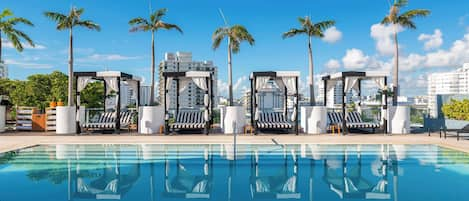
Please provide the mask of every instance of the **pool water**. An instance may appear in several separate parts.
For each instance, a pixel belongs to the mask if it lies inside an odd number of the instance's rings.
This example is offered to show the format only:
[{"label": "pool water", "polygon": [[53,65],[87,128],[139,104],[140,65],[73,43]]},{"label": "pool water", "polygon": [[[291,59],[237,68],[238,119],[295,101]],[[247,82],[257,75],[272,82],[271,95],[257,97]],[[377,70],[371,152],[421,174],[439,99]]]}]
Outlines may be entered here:
[{"label": "pool water", "polygon": [[469,187],[469,154],[464,153],[432,145],[321,145],[313,144],[291,145],[245,145],[221,144],[219,145],[56,145],[38,146],[0,154],[0,201],[61,200],[131,200],[140,201],[179,200],[231,200],[235,201],[258,200],[323,200],[327,201],[340,200],[379,200],[444,201],[469,200],[467,194]]}]

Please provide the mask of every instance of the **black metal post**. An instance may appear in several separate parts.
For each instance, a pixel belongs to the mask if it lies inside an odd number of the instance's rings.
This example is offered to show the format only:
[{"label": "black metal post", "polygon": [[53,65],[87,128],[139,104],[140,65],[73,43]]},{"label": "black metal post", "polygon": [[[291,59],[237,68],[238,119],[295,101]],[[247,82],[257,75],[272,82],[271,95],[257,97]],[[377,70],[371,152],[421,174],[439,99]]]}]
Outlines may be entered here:
[{"label": "black metal post", "polygon": [[324,91],[323,89],[324,93],[323,91],[324,96],[323,99],[324,102],[323,103],[324,106],[327,106],[327,83],[328,83],[326,79],[322,80],[324,81]]},{"label": "black metal post", "polygon": [[136,99],[137,119],[136,123],[137,127],[137,131],[139,127],[139,115],[140,109],[139,109],[141,105],[140,98],[141,88],[140,90],[141,85],[140,81],[137,81],[137,95]]},{"label": "black metal post", "polygon": [[253,79],[253,90],[251,94],[252,96],[253,103],[251,107],[251,108],[253,111],[254,115],[254,119],[252,127],[254,128],[254,132],[256,136],[258,132],[257,125],[257,119],[256,121],[255,116],[256,110],[258,106],[257,104],[257,100],[256,95],[257,95],[257,91],[256,86],[257,78],[254,74]]},{"label": "black metal post", "polygon": [[285,107],[284,111],[284,115],[286,119],[288,112],[288,106],[287,102],[288,98],[288,91],[286,85],[284,88],[284,109]]},{"label": "black metal post", "polygon": [[388,103],[387,98],[388,100],[387,93],[388,93],[387,88],[387,77],[384,77],[384,84],[386,88],[383,90],[384,102],[383,110],[387,112],[386,113],[384,117],[383,125],[384,129],[384,134],[387,134],[388,132],[388,116],[389,118],[388,112],[389,114],[388,107]]},{"label": "black metal post", "polygon": [[179,113],[179,105],[180,107],[179,98],[179,88],[180,84],[179,79],[178,77],[176,80],[176,114],[175,112],[176,119]]},{"label": "black metal post", "polygon": [[344,136],[347,132],[346,121],[346,99],[345,82],[345,78],[346,77],[342,76],[342,112],[343,116],[342,123],[342,128],[343,134]]},{"label": "black metal post", "polygon": [[120,134],[120,120],[121,102],[120,92],[121,86],[121,78],[119,77],[116,78],[117,82],[117,90],[116,94],[117,102],[115,125],[115,132],[118,134]]},{"label": "black metal post", "polygon": [[[210,134],[209,133],[210,127],[210,118],[209,121],[206,121],[206,127],[205,125],[206,129],[206,135]],[[205,79],[206,83],[206,86],[209,87],[209,79],[212,79],[209,77]],[[208,111],[209,111],[210,103],[210,99],[209,101],[209,105],[205,106],[205,110]],[[205,95],[209,96],[209,91],[208,88],[205,92]],[[205,114],[204,117],[205,119]]]},{"label": "black metal post", "polygon": [[[80,92],[78,90],[78,76],[74,76],[75,78],[75,90],[76,96],[75,94],[76,102],[75,100],[76,104],[76,114],[79,114],[80,106],[80,102],[78,101],[80,98]],[[80,134],[81,132],[80,124],[80,120],[78,119],[76,119],[76,134]]]},{"label": "black metal post", "polygon": [[168,90],[167,92],[167,78],[168,77],[164,76],[164,93],[163,97],[164,109],[165,112],[164,113],[165,117],[164,115],[165,121],[164,130],[164,134],[167,135],[168,133],[169,127],[168,122],[169,124],[167,116],[169,115],[168,113],[167,104],[168,104],[166,100]]},{"label": "black metal post", "polygon": [[107,84],[105,80],[103,80],[104,88],[104,93],[103,100],[104,98],[103,103],[103,112],[106,112],[106,108],[107,92]]},{"label": "black metal post", "polygon": [[214,124],[213,120],[214,118],[213,114],[214,106],[213,101],[214,103],[213,87],[213,83],[214,85],[213,80],[214,82],[213,77],[213,71],[210,75],[210,108],[211,106],[210,115],[210,124]]},{"label": "black metal post", "polygon": [[297,136],[299,133],[298,123],[299,113],[298,111],[299,107],[298,100],[299,102],[299,88],[298,77],[296,77],[295,80],[296,93],[295,94],[296,100],[294,104],[295,109],[296,107],[296,112],[295,116],[296,114],[295,123],[295,130]]},{"label": "black metal post", "polygon": [[250,117],[251,123],[251,125],[254,129],[254,118],[255,114],[253,106],[253,100],[254,90],[253,79],[254,78],[250,79],[251,88],[250,97],[250,107],[251,119]]}]

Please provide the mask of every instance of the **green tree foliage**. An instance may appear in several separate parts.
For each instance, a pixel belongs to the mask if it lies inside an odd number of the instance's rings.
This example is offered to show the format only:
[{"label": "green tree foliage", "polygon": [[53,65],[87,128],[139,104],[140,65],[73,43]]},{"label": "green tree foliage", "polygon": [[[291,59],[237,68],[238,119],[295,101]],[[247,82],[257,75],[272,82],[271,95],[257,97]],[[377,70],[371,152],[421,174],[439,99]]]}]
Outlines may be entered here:
[{"label": "green tree foliage", "polygon": [[[59,71],[55,71],[50,74],[39,74],[31,75],[25,81],[18,80],[0,79],[0,95],[8,95],[13,105],[37,107],[41,109],[48,107],[50,101],[65,101],[67,97],[67,91],[68,79],[67,75]],[[104,88],[102,82],[96,82],[88,85],[82,92],[81,100],[84,104],[83,105],[87,107],[102,107]]]},{"label": "green tree foliage", "polygon": [[102,108],[104,105],[103,101],[104,99],[104,86],[103,82],[92,82],[94,83],[89,83],[81,92],[80,94],[81,104],[82,105],[88,108]]},{"label": "green tree foliage", "polygon": [[463,120],[469,120],[469,99],[465,99],[460,101],[458,100],[451,99],[450,103],[445,104],[442,106],[442,110],[445,116],[446,117],[450,119]]}]

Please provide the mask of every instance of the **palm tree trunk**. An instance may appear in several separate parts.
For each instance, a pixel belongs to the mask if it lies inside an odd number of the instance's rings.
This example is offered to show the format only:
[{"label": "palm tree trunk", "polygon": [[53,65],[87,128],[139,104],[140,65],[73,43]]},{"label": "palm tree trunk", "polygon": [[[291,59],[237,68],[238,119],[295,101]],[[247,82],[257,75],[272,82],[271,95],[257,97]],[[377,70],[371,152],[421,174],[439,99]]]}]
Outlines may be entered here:
[{"label": "palm tree trunk", "polygon": [[308,37],[308,46],[309,64],[309,75],[310,81],[309,79],[310,95],[310,106],[315,106],[314,88],[314,74],[313,63],[312,46],[312,38],[310,37]]},{"label": "palm tree trunk", "polygon": [[2,59],[2,39],[1,30],[0,33],[0,62],[1,64],[3,60]]},{"label": "palm tree trunk", "polygon": [[153,105],[154,105],[155,101],[154,99],[155,93],[154,88],[155,90],[155,39],[154,32],[152,32],[152,53],[151,70],[151,81],[150,98],[150,104]]},{"label": "palm tree trunk", "polygon": [[73,76],[74,78],[73,71],[73,32],[72,28],[70,28],[69,33],[70,33],[69,44],[69,63],[68,76],[69,74],[68,81],[68,106],[72,106],[74,105],[73,90]]},{"label": "palm tree trunk", "polygon": [[228,39],[228,79],[229,97],[229,106],[233,106],[233,94],[232,77],[232,63],[231,58],[232,54],[231,47],[231,41],[232,40]]},{"label": "palm tree trunk", "polygon": [[393,106],[397,106],[398,102],[399,90],[398,78],[399,70],[399,49],[397,33],[397,28],[394,33],[395,49],[395,66],[393,70],[393,93],[394,91],[393,98]]}]

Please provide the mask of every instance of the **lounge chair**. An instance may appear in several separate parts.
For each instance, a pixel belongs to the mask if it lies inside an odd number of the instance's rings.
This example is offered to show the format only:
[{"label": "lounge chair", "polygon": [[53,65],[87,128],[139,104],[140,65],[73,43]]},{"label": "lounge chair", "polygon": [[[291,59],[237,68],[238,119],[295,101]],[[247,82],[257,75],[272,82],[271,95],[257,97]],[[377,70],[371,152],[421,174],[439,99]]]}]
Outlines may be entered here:
[{"label": "lounge chair", "polygon": [[[103,112],[95,122],[85,123],[83,127],[85,131],[98,130],[110,130],[115,129],[116,125],[115,118],[116,120],[116,112]],[[128,112],[121,112],[120,115],[120,125],[121,129],[126,128],[131,124],[132,120],[136,113],[127,111]]]},{"label": "lounge chair", "polygon": [[284,114],[281,112],[263,112],[259,114],[259,120],[257,120],[257,128],[262,129],[291,129],[293,128],[293,124],[287,121]]},{"label": "lounge chair", "polygon": [[[361,117],[360,113],[359,113],[355,111],[351,112],[348,112],[346,115],[347,118],[346,125],[348,129],[372,129],[373,134],[374,133],[376,128],[377,128],[381,127],[379,123],[369,122],[364,122]],[[338,112],[328,112],[327,117],[328,115],[328,119],[329,125],[331,125],[342,126],[343,118],[343,117],[342,113]]]},{"label": "lounge chair", "polygon": [[207,122],[204,119],[204,112],[202,111],[179,111],[178,115],[177,115],[174,123],[169,124],[169,126],[172,131],[184,129],[206,129]]},{"label": "lounge chair", "polygon": [[445,126],[445,127],[440,129],[440,139],[442,136],[442,132],[444,135],[444,139],[448,138],[447,137],[447,135],[456,135],[458,142],[461,137],[466,137],[469,132],[469,124],[462,126],[457,126],[451,127],[449,128]]}]

